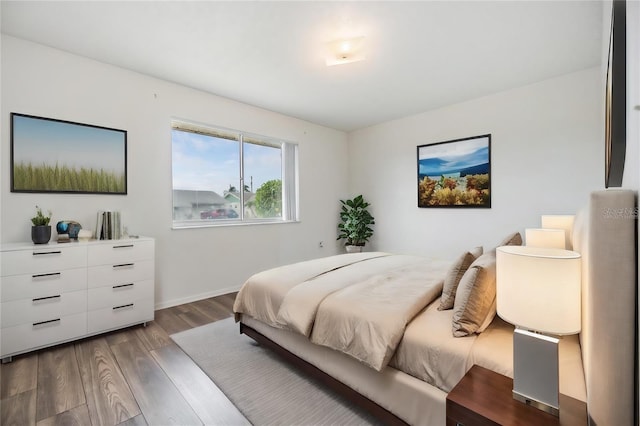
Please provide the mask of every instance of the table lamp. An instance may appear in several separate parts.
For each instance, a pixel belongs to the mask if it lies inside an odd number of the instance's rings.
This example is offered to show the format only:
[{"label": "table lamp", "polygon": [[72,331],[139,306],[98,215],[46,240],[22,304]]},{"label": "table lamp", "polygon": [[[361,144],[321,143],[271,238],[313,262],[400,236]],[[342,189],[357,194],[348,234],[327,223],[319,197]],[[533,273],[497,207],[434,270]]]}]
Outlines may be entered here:
[{"label": "table lamp", "polygon": [[565,230],[561,229],[528,228],[525,231],[525,238],[526,246],[535,247],[540,247],[566,249],[566,245]]},{"label": "table lamp", "polygon": [[554,415],[559,416],[559,385],[558,336],[578,333],[581,328],[581,257],[579,253],[561,249],[524,246],[503,246],[496,249],[497,314],[503,319],[515,325],[513,372],[514,379],[513,398]]},{"label": "table lamp", "polygon": [[541,227],[548,229],[563,229],[565,232],[565,248],[568,250],[572,250],[572,238],[575,215],[541,215]]}]

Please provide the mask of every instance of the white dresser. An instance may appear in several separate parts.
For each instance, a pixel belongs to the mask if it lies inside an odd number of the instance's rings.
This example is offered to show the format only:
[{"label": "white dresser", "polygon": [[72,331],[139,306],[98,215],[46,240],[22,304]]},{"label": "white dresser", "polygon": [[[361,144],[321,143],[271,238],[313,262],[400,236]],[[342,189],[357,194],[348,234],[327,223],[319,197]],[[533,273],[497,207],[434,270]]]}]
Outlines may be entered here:
[{"label": "white dresser", "polygon": [[141,237],[131,239],[109,240],[96,240],[87,242],[51,243],[44,245],[36,245],[29,243],[5,244],[1,246],[0,257],[0,358],[4,359],[28,351],[120,328],[153,320],[154,312],[154,239]]}]

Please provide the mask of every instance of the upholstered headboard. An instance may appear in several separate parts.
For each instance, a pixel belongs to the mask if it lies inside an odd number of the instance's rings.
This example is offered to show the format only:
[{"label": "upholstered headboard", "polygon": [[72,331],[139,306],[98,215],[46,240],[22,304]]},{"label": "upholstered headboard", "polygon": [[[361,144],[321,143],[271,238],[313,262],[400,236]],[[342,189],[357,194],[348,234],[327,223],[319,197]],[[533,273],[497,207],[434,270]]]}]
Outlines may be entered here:
[{"label": "upholstered headboard", "polygon": [[574,229],[574,250],[581,252],[583,261],[583,313],[581,338],[590,424],[599,426],[636,424],[635,419],[637,397],[635,388],[637,332],[636,324],[637,278],[636,228],[637,216],[635,192],[628,190],[605,190],[591,193],[588,211],[578,215]]}]

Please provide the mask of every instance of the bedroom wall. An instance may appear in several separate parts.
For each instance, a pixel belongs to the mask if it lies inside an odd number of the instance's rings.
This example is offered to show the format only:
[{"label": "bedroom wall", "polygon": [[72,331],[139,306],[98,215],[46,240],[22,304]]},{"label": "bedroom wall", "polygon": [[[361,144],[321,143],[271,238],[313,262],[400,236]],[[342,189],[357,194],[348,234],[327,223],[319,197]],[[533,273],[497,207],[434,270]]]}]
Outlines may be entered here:
[{"label": "bedroom wall", "polygon": [[[353,132],[349,136],[349,180],[352,193],[362,193],[372,204],[372,212],[376,219],[375,232],[370,249],[451,257],[476,245],[492,248],[508,233],[539,226],[540,214],[572,214],[586,204],[590,190],[604,188],[604,176],[601,71],[596,67],[527,86],[412,116]],[[416,146],[478,135],[491,133],[492,209],[417,208]]]},{"label": "bedroom wall", "polygon": [[640,2],[627,2],[627,115],[627,148],[625,160],[625,172],[623,178],[623,187],[638,190],[640,189]]},{"label": "bedroom wall", "polygon": [[[640,189],[640,2],[634,1],[626,2],[627,26],[626,48],[627,76],[627,137],[625,163],[622,187],[636,190]],[[611,0],[605,0],[603,4],[602,65],[603,81],[606,72],[610,32],[612,4]]]},{"label": "bedroom wall", "polygon": [[[335,241],[339,199],[347,196],[347,149],[345,133],[320,126],[101,63],[12,37],[2,36],[2,56],[1,73],[2,95],[0,175],[2,180],[0,242],[30,241],[30,221],[36,205],[53,211],[52,224],[62,219],[76,219],[86,228],[95,229],[96,211],[103,209],[120,210],[129,233],[156,237],[156,305],[162,307],[236,290],[250,274],[269,267],[339,252]],[[170,120],[172,116],[299,142],[300,223],[172,230],[172,197]],[[9,184],[10,111],[128,130],[128,195],[35,194],[11,193]],[[324,248],[319,248],[319,241],[324,241]]]}]

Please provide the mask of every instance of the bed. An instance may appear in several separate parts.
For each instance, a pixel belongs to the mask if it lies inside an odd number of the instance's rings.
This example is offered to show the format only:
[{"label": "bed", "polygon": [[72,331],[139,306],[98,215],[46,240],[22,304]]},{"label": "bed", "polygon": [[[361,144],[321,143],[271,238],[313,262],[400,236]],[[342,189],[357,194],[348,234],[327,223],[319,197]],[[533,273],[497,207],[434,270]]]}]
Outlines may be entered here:
[{"label": "bed", "polygon": [[[254,275],[243,285],[233,306],[241,332],[272,348],[371,412],[388,424],[445,425],[445,396],[474,364],[512,377],[512,326],[495,315],[495,249],[473,247],[456,259],[431,259],[378,252],[332,256],[273,269]],[[592,192],[588,205],[576,218],[573,235],[574,249],[583,256],[583,326],[580,335],[563,337],[560,346],[560,392],[586,402],[591,423],[598,425],[633,425],[636,419],[636,231],[635,193],[624,189]],[[502,244],[518,243],[516,234],[507,238]]]}]

